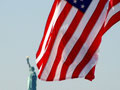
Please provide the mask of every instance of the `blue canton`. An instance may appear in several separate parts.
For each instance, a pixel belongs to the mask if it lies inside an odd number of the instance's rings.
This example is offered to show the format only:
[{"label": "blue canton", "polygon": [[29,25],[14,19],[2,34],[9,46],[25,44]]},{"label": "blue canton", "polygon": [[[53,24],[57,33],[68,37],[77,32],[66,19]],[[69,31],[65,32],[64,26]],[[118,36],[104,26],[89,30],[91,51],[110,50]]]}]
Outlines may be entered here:
[{"label": "blue canton", "polygon": [[74,6],[84,13],[87,9],[92,1],[93,0],[65,0],[67,1],[71,4],[73,5],[71,6]]}]

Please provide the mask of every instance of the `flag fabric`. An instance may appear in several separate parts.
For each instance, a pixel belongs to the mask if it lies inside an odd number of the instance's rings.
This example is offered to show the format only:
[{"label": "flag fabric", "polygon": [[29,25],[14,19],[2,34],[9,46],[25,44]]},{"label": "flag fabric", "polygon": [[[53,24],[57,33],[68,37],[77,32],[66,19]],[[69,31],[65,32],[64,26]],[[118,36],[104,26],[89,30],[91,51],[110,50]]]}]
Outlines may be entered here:
[{"label": "flag fabric", "polygon": [[98,58],[98,52],[102,37],[107,30],[120,20],[120,0],[55,0],[48,18],[44,32],[43,38],[42,39],[38,50],[36,54],[36,63],[39,70],[39,72],[38,76],[41,80],[50,81],[57,81],[76,78],[83,78],[87,79],[91,81],[95,78],[94,73],[95,73],[95,69]]}]

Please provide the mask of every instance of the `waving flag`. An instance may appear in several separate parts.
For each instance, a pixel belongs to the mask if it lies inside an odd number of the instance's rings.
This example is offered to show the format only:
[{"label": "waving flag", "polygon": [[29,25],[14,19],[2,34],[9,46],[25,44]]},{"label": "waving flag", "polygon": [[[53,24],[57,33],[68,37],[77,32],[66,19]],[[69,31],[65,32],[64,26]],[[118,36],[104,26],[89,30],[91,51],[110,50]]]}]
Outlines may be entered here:
[{"label": "waving flag", "polygon": [[41,80],[50,81],[56,81],[75,78],[84,78],[90,80],[91,82],[94,78],[95,67],[98,59],[98,54],[99,48],[103,34],[113,25],[119,21],[120,21],[120,0],[55,0],[49,16],[46,25],[44,33],[40,46],[36,55],[36,63],[39,70],[39,74],[38,76]]}]

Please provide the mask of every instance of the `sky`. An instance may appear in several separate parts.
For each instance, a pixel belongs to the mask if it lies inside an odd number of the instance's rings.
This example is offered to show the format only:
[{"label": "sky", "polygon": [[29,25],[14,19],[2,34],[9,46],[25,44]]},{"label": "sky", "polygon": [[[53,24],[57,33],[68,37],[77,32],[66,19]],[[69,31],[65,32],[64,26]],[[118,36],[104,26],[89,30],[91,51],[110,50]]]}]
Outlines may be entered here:
[{"label": "sky", "polygon": [[[27,79],[29,75],[29,71],[26,60],[26,56],[30,56],[30,61],[31,65],[35,67],[36,71],[37,75],[38,74],[38,70],[36,66],[35,60],[35,56],[39,46],[44,30],[45,24],[54,0],[0,0],[0,90],[27,90]],[[119,86],[120,80],[120,29],[120,21],[112,27],[103,37],[103,39],[100,47],[99,58],[96,68],[95,76],[96,76],[94,80],[91,82],[87,80],[79,78],[80,79],[75,79],[62,81],[58,82],[59,81],[53,82],[47,82],[37,79],[37,90],[67,90],[65,89],[74,90],[72,89],[79,90],[120,90],[120,84]]]}]

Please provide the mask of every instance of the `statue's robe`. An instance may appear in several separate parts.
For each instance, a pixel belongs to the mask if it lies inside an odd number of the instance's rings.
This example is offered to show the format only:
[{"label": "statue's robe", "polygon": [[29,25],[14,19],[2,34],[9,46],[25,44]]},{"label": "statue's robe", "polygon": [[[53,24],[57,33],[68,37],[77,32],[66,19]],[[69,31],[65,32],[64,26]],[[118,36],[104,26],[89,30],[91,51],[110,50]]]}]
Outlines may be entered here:
[{"label": "statue's robe", "polygon": [[28,90],[36,90],[36,83],[37,77],[35,72],[30,72],[30,76],[28,78]]}]

